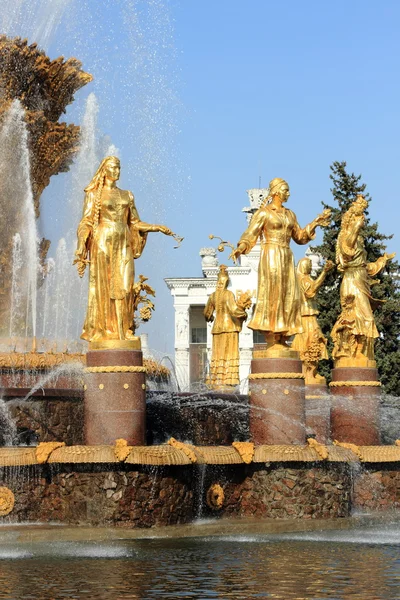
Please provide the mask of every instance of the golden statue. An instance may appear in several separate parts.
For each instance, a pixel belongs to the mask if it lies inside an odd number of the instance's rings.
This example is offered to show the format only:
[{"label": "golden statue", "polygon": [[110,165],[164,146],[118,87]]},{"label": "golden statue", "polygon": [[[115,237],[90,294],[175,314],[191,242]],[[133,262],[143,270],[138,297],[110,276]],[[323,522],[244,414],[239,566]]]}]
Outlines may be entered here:
[{"label": "golden statue", "polygon": [[324,281],[328,272],[334,268],[334,264],[331,260],[326,262],[319,276],[315,279],[311,278],[312,261],[308,258],[303,258],[298,262],[297,269],[297,275],[300,286],[302,299],[301,304],[301,315],[303,332],[296,334],[291,349],[299,351],[303,366],[303,370],[306,384],[324,384],[326,379],[317,373],[319,359],[328,359],[327,347],[327,340],[324,336],[318,323],[317,316],[319,312],[317,308],[315,297],[317,293]]},{"label": "golden statue", "polygon": [[240,384],[239,375],[239,333],[242,328],[243,322],[247,317],[246,309],[251,306],[251,298],[247,293],[243,293],[236,302],[233,292],[227,289],[229,278],[226,265],[221,264],[216,289],[210,296],[204,311],[205,319],[209,322],[214,321],[212,332],[213,339],[212,348],[212,357],[207,384],[214,388],[222,389]]},{"label": "golden statue", "polygon": [[90,263],[88,308],[81,338],[91,342],[102,342],[106,340],[133,340],[134,307],[136,295],[141,292],[134,287],[134,259],[141,257],[149,232],[160,232],[166,235],[175,236],[166,226],[148,224],[141,221],[136,208],[133,194],[128,191],[120,190],[116,185],[120,175],[120,162],[118,158],[110,156],[103,160],[89,185],[85,189],[86,193],[82,218],[77,231],[78,243],[75,255],[78,272],[82,278],[87,263]]},{"label": "golden statue", "polygon": [[239,255],[248,253],[260,239],[261,243],[261,253],[258,272],[258,284],[257,299],[253,318],[248,326],[252,329],[264,333],[267,341],[266,356],[290,356],[291,354],[286,342],[293,335],[302,332],[301,313],[301,293],[295,270],[294,258],[289,245],[291,239],[300,244],[306,244],[315,237],[316,226],[328,226],[330,219],[331,211],[327,209],[303,229],[299,226],[295,214],[283,206],[290,196],[289,186],[285,180],[276,177],[270,182],[268,199],[255,213],[249,226],[240,239],[237,248],[232,252],[231,256],[235,262]]},{"label": "golden statue", "polygon": [[385,254],[376,261],[371,263],[367,263],[367,255],[361,230],[365,221],[364,212],[368,205],[367,201],[360,193],[343,217],[336,247],[336,261],[338,268],[343,274],[340,292],[342,311],[331,333],[334,344],[333,355],[336,367],[345,366],[375,367],[374,354],[374,341],[379,335],[373,315],[373,309],[383,301],[371,297],[370,287],[378,282],[371,279],[384,268],[388,260],[393,258],[395,254]]}]

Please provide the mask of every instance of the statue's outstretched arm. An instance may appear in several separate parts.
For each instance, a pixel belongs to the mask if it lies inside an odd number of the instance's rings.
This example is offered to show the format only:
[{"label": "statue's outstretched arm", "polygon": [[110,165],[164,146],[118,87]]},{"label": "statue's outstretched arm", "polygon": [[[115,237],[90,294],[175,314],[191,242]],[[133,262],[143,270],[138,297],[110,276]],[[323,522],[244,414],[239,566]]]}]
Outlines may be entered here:
[{"label": "statue's outstretched arm", "polygon": [[229,258],[236,262],[237,258],[242,254],[247,254],[255,245],[261,234],[266,218],[266,212],[264,208],[260,208],[253,216],[248,227],[241,237],[235,250],[233,250]]},{"label": "statue's outstretched arm", "polygon": [[141,221],[137,210],[135,204],[133,192],[129,192],[130,206],[130,210],[129,225],[134,228],[138,231],[144,234],[151,232],[160,232],[166,235],[173,235],[173,233],[167,226],[161,225],[149,224]]},{"label": "statue's outstretched arm", "polygon": [[389,256],[386,252],[382,257],[378,258],[377,261],[370,263],[367,264],[367,274],[373,277],[382,271],[386,265],[388,261],[389,260],[393,259],[395,255],[395,253],[389,254]]},{"label": "statue's outstretched arm", "polygon": [[149,224],[139,220],[134,222],[133,221],[133,226],[139,231],[143,233],[156,232],[160,232],[164,234],[169,236],[173,235],[173,232],[167,227],[163,225],[153,224]]},{"label": "statue's outstretched arm", "polygon": [[335,265],[331,260],[327,260],[319,276],[314,280],[310,277],[308,277],[308,282],[307,289],[303,289],[304,293],[307,298],[314,298],[317,293],[322,285],[326,278],[327,273],[333,269]]},{"label": "statue's outstretched arm", "polygon": [[294,227],[292,231],[292,237],[295,242],[301,245],[306,244],[315,238],[315,234],[317,226],[324,227],[329,225],[331,217],[331,209],[324,209],[324,211],[319,215],[309,224],[305,228],[301,228],[296,220]]}]

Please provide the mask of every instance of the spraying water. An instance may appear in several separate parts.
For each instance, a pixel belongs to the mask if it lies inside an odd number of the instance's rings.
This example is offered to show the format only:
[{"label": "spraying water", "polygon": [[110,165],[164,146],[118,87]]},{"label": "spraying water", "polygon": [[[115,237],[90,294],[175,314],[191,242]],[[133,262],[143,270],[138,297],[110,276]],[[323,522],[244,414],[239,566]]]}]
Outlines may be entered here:
[{"label": "spraying water", "polygon": [[25,112],[20,102],[16,100],[12,104],[5,117],[0,133],[0,179],[1,183],[0,216],[3,220],[3,237],[2,244],[6,245],[11,243],[7,239],[12,239],[13,257],[13,275],[12,288],[8,302],[10,313],[10,334],[25,337],[26,333],[32,336],[36,336],[38,257],[38,236],[36,226],[34,203],[31,184],[27,126],[25,120]]},{"label": "spraying water", "polygon": [[7,405],[4,400],[0,399],[0,446],[11,446],[15,444],[17,439],[17,430],[16,425],[11,416],[8,409]]},{"label": "spraying water", "polygon": [[10,321],[9,336],[11,341],[17,334],[16,327],[22,316],[21,309],[21,300],[22,296],[21,291],[22,283],[21,276],[21,272],[23,264],[22,257],[22,242],[20,234],[16,233],[13,237],[12,246],[12,280],[11,287],[10,310]]},{"label": "spraying water", "polygon": [[11,37],[19,36],[26,37],[31,40],[36,42],[41,47],[46,48],[51,42],[59,26],[66,9],[74,0],[15,0],[12,2],[6,2],[2,3],[0,15],[0,26],[1,32]]}]

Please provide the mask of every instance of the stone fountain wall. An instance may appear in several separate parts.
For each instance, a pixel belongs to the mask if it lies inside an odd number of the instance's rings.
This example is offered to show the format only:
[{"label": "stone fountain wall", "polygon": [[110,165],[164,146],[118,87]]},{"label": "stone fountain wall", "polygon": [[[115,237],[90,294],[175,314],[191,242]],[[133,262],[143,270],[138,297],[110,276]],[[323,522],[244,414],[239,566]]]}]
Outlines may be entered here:
[{"label": "stone fountain wall", "polygon": [[[229,467],[207,468],[203,478],[201,471],[195,468],[174,466],[150,468],[142,466],[116,467],[93,465],[62,465],[64,466],[29,467],[16,470],[4,469],[0,476],[0,486],[4,486],[12,491],[15,497],[15,507],[7,517],[3,517],[3,522],[57,522],[69,524],[111,525],[125,527],[150,527],[189,523],[199,516],[278,518],[332,518],[349,516],[351,511],[350,492],[351,487],[348,469],[339,469],[334,466],[309,468],[304,465],[282,465],[270,467]],[[210,488],[217,482],[222,486],[225,496],[222,507],[216,511],[206,503]]]},{"label": "stone fountain wall", "polygon": [[[110,446],[88,447],[83,446],[63,447],[59,444],[45,444],[38,448],[8,448],[0,450],[0,508],[0,520],[4,523],[27,522],[57,522],[69,524],[112,525],[124,527],[149,527],[189,523],[199,517],[298,519],[326,519],[349,517],[353,510],[385,510],[400,507],[400,447],[361,447],[352,449],[326,445],[327,457],[321,458],[322,448],[283,446],[267,446],[195,447],[171,440],[168,445],[148,447]],[[2,512],[5,505],[4,498],[12,496],[14,502],[9,513]]]}]

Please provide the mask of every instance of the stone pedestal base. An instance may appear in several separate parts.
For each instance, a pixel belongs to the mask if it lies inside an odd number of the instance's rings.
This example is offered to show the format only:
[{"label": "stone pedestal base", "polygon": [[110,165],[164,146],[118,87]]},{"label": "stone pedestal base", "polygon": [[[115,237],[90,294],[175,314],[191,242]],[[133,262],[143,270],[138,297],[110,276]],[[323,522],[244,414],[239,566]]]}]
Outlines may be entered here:
[{"label": "stone pedestal base", "polygon": [[330,438],[330,420],[331,400],[329,392],[326,384],[306,384],[305,389],[305,415],[306,433],[314,434],[317,441],[326,445]]},{"label": "stone pedestal base", "polygon": [[304,378],[302,374],[302,364],[300,360],[291,358],[254,358],[251,364],[251,373],[249,377],[250,431],[251,440],[257,445],[268,444],[305,444],[305,393]]},{"label": "stone pedestal base", "polygon": [[380,390],[377,369],[365,367],[342,367],[333,369],[332,374],[332,381],[330,385],[332,396],[331,423],[331,434],[332,440],[353,443],[357,445],[380,445],[379,426],[379,406]]},{"label": "stone pedestal base", "polygon": [[85,371],[84,403],[85,417],[85,441],[87,445],[114,445],[116,439],[121,438],[126,439],[129,445],[145,445],[145,370],[143,366],[142,352],[139,350],[107,349],[105,350],[90,350],[87,354],[87,367]]}]

